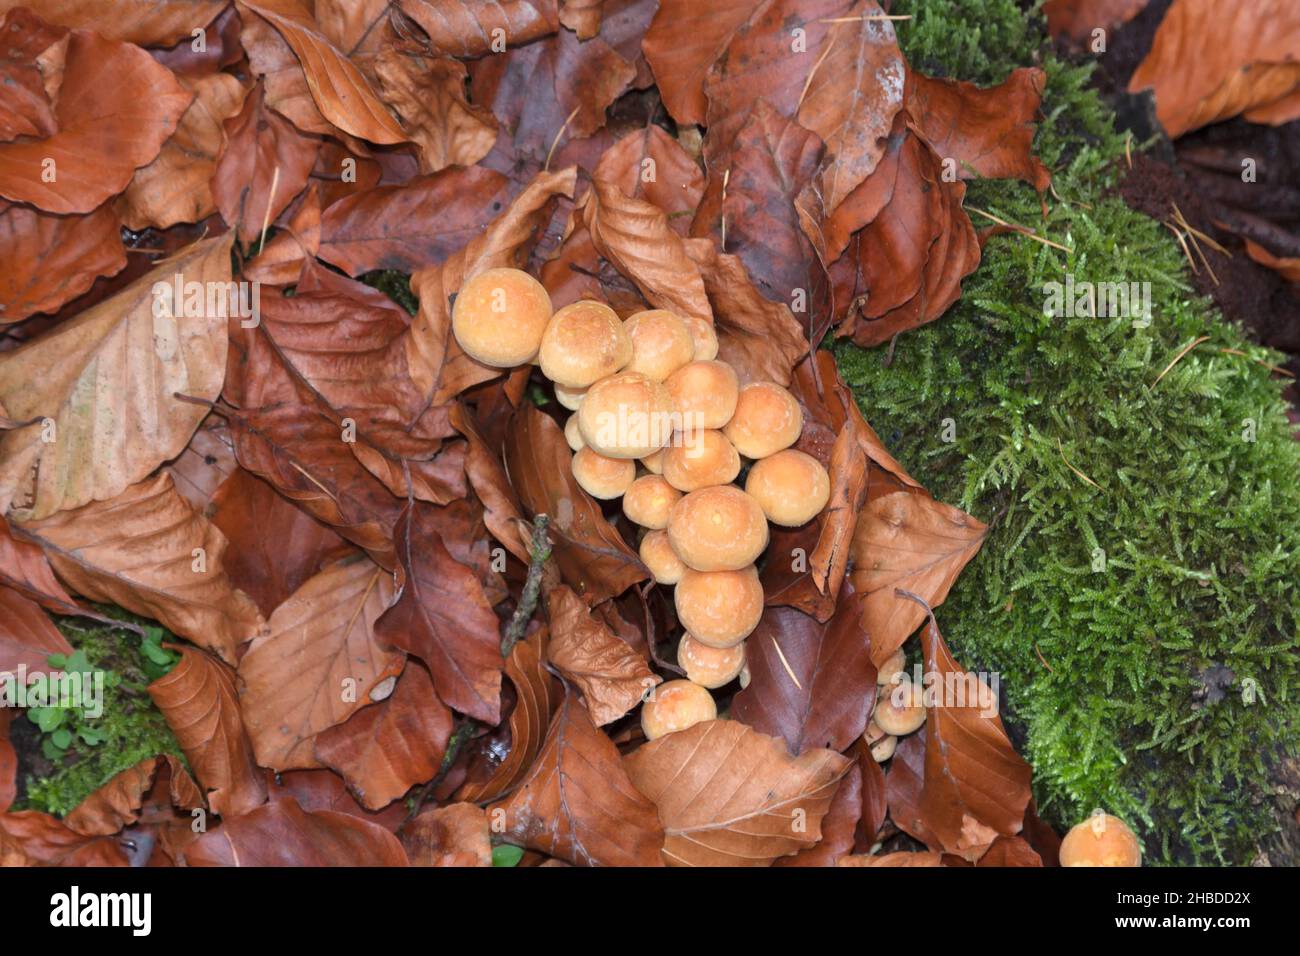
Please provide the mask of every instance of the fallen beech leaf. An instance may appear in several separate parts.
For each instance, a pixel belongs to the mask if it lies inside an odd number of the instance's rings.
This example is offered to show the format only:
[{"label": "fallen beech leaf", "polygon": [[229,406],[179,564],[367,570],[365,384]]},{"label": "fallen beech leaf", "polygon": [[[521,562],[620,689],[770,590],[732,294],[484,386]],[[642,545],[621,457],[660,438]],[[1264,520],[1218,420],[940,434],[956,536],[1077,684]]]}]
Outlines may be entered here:
[{"label": "fallen beech leaf", "polygon": [[580,39],[587,40],[599,33],[604,0],[560,0],[559,21],[566,27],[574,31]]},{"label": "fallen beech leaf", "polygon": [[496,763],[491,763],[489,773],[482,780],[471,772],[471,777],[456,793],[457,799],[478,803],[491,800],[513,789],[533,764],[542,747],[561,695],[559,682],[546,666],[548,631],[544,628],[516,643],[505,665],[505,672],[515,689],[516,702],[508,720],[511,744],[508,753]]},{"label": "fallen beech leaf", "polygon": [[652,124],[624,136],[603,153],[593,173],[593,178],[615,185],[627,196],[648,201],[666,214],[671,227],[682,236],[686,233],[689,223],[686,214],[693,213],[701,198],[704,186],[704,175],[697,162],[661,127]]},{"label": "fallen beech leaf", "polygon": [[251,597],[265,616],[269,614],[347,545],[328,527],[293,505],[273,490],[270,485],[242,469],[237,469],[217,490],[205,512],[230,543],[225,562],[225,568],[233,584]]},{"label": "fallen beech leaf", "polygon": [[278,770],[321,766],[312,751],[315,735],[344,721],[367,704],[383,698],[377,696],[401,671],[405,655],[383,649],[375,635],[375,622],[392,601],[393,588],[390,575],[367,558],[358,555],[334,564],[310,579],[273,613],[268,623],[268,633],[254,641],[238,665],[241,712],[260,765]]},{"label": "fallen beech leaf", "polygon": [[377,622],[376,633],[380,641],[419,657],[429,669],[440,698],[460,712],[494,725],[500,721],[501,656],[499,623],[473,570],[453,559],[440,535],[437,511],[418,502],[405,512],[394,530],[399,567],[396,601]]},{"label": "fallen beech leaf", "polygon": [[204,510],[217,489],[238,467],[233,448],[233,440],[225,420],[219,414],[211,413],[194,433],[185,449],[164,468],[171,473],[178,491],[196,511]]},{"label": "fallen beech leaf", "polygon": [[162,713],[206,794],[211,811],[219,816],[239,816],[266,802],[267,796],[265,782],[255,762],[251,745],[240,714],[233,670],[226,664],[201,651],[178,644],[181,659],[167,674],[151,683],[147,689],[151,699]]},{"label": "fallen beech leaf", "polygon": [[120,223],[110,204],[106,203],[85,216],[63,216],[44,213],[23,205],[12,205],[0,212],[0,257],[7,265],[0,277],[0,325],[19,321],[37,313],[52,312],[89,289],[97,277],[115,275],[126,265],[127,259],[120,235]]},{"label": "fallen beech leaf", "polygon": [[623,717],[643,700],[647,692],[663,680],[651,671],[643,657],[592,616],[583,600],[569,587],[561,585],[545,595],[551,636],[547,657],[566,677],[578,685],[595,726],[602,726]]},{"label": "fallen beech leaf", "polygon": [[690,239],[684,243],[689,258],[698,266],[708,295],[719,345],[719,359],[732,365],[742,385],[757,381],[769,381],[784,385],[790,384],[793,367],[813,350],[788,305],[766,299],[752,282],[741,260],[734,255],[720,253],[711,239]]},{"label": "fallen beech leaf", "polygon": [[315,754],[322,763],[341,774],[359,803],[371,810],[378,810],[404,795],[413,785],[432,779],[439,769],[453,726],[452,714],[439,698],[427,671],[419,664],[408,664],[390,697],[359,711],[345,722],[322,732],[316,737]]},{"label": "fallen beech leaf", "polygon": [[492,849],[487,815],[482,808],[472,803],[456,803],[447,806],[425,809],[402,831],[401,840],[412,866],[441,867],[492,867]]},{"label": "fallen beech leaf", "polygon": [[152,162],[190,103],[193,95],[181,87],[170,71],[155,62],[145,51],[131,44],[106,39],[96,33],[76,29],[71,35],[55,113],[59,131],[46,138],[0,144],[0,195],[55,213],[87,213],[127,186],[136,168]]},{"label": "fallen beech leaf", "polygon": [[736,29],[742,25],[757,8],[753,0],[716,0],[706,5],[693,0],[660,0],[659,8],[642,44],[660,90],[664,105],[677,123],[684,126],[705,124],[708,103],[704,88],[706,76],[727,45]]},{"label": "fallen beech leaf", "polygon": [[855,833],[854,849],[860,852],[868,850],[877,842],[877,838],[889,815],[889,808],[886,776],[881,764],[875,761],[865,741],[857,746],[857,763],[862,776],[861,809]]},{"label": "fallen beech leaf", "polygon": [[[989,714],[985,709],[998,706],[996,696],[978,676],[966,673],[953,659],[931,613],[922,640],[925,658],[927,715],[924,781],[918,807],[922,823],[938,838],[944,850],[976,863],[998,836],[1013,837],[1021,831],[1030,797],[1031,769],[1014,749],[996,712]],[[930,696],[938,695],[938,702],[931,703]]]},{"label": "fallen beech leaf", "polygon": [[[0,509],[17,508],[25,519],[40,519],[59,511],[114,497],[181,452],[206,412],[202,406],[180,402],[172,396],[176,391],[205,400],[216,399],[224,377],[227,346],[226,319],[200,307],[194,316],[171,296],[164,299],[154,294],[155,282],[174,288],[174,276],[208,290],[231,281],[230,235],[196,243],[179,257],[162,264],[121,292],[23,346],[0,355],[0,402],[14,419],[38,421],[0,436]],[[171,301],[173,315],[154,316],[155,305]],[[44,440],[51,426],[58,441]]]},{"label": "fallen beech leaf", "polygon": [[256,256],[244,266],[243,274],[249,281],[258,281],[265,285],[295,285],[302,277],[308,259],[313,259],[319,254],[322,215],[319,184],[310,180],[307,188],[301,195],[288,221],[282,224],[282,228],[263,245]]},{"label": "fallen beech leaf", "polygon": [[571,467],[572,453],[556,423],[530,402],[521,406],[510,426],[503,454],[509,479],[530,517],[543,512],[551,517],[547,532],[554,544],[554,556],[565,582],[575,589],[591,607],[620,594],[649,575],[636,554],[604,516],[598,504],[575,482]]},{"label": "fallen beech leaf", "polygon": [[821,821],[852,761],[832,751],[817,748],[792,758],[782,740],[758,732],[735,720],[710,720],[648,742],[624,759],[624,765],[635,786],[656,805],[665,829],[663,856],[668,865],[703,866],[763,866],[821,841]]},{"label": "fallen beech leaf", "polygon": [[430,58],[406,54],[387,48],[376,58],[374,66],[380,85],[379,94],[402,119],[410,136],[420,147],[420,166],[423,173],[435,172],[451,165],[472,166],[490,152],[497,138],[497,123],[491,112],[467,101],[465,89],[468,73],[463,63],[446,57]]},{"label": "fallen beech leaf", "polygon": [[199,222],[218,209],[210,185],[217,159],[226,141],[224,122],[239,111],[247,91],[235,76],[225,73],[215,73],[193,79],[180,78],[181,85],[195,95],[175,131],[152,162],[136,171],[120,201],[123,224],[136,231],[149,227],[165,228],[180,222]]},{"label": "fallen beech leaf", "polygon": [[201,836],[184,851],[185,864],[194,866],[407,866],[407,858],[397,838],[380,826],[356,816],[329,810],[304,811],[292,797],[285,797],[223,822],[220,827]]},{"label": "fallen beech leaf", "polygon": [[1042,192],[1050,186],[1051,174],[1032,153],[1036,119],[1047,77],[1039,67],[1018,68],[999,86],[982,89],[971,83],[941,78],[933,79],[912,71],[908,75],[908,111],[929,144],[945,162],[956,161],[953,173],[961,178],[1018,178]]},{"label": "fallen beech leaf", "polygon": [[393,269],[410,272],[437,265],[482,234],[483,227],[502,206],[508,194],[508,181],[502,175],[479,166],[450,168],[394,186],[380,186],[343,199],[328,207],[323,215],[320,258],[354,276],[376,269]]},{"label": "fallen beech leaf", "polygon": [[16,527],[17,535],[41,545],[60,580],[88,599],[117,605],[164,624],[168,629],[234,663],[237,646],[261,632],[264,621],[250,598],[233,587],[222,565],[227,543],[220,531],[192,509],[176,490],[169,474],[163,473],[129,488],[112,500],[91,504]]},{"label": "fallen beech leaf", "polygon": [[0,517],[0,586],[8,588],[48,609],[61,614],[77,614],[83,611],[57,580],[44,553],[39,546],[14,535],[7,521]]},{"label": "fallen beech leaf", "polygon": [[119,773],[89,795],[65,817],[64,822],[71,830],[86,836],[110,836],[139,821],[145,800],[161,768],[166,768],[172,806],[186,810],[204,806],[202,795],[178,758],[170,755],[161,755],[147,758]]},{"label": "fallen beech leaf", "polygon": [[398,6],[426,32],[431,49],[443,55],[468,58],[505,52],[498,44],[498,39],[512,48],[557,32],[560,25],[555,0],[500,0],[490,3],[476,3],[465,0],[398,0]]},{"label": "fallen beech leaf", "polygon": [[1148,4],[1150,0],[1048,0],[1042,8],[1047,20],[1049,32],[1054,36],[1065,36],[1077,43],[1090,38],[1096,29],[1109,30],[1128,22],[1138,15]]},{"label": "fallen beech leaf", "polygon": [[840,859],[836,865],[842,867],[939,867],[943,865],[941,853],[925,851],[917,852],[902,851],[880,855],[865,855],[847,856]]},{"label": "fallen beech leaf", "polygon": [[[189,40],[193,31],[209,24],[226,5],[229,0],[114,0],[109,11],[102,0],[39,0],[39,12],[44,20],[67,27],[92,29],[107,39],[125,41],[142,46],[167,46],[183,38]],[[0,12],[23,6],[35,6],[28,0],[0,0]]]},{"label": "fallen beech leaf", "polygon": [[828,867],[837,865],[838,861],[852,852],[855,842],[855,834],[863,809],[863,779],[859,761],[849,768],[836,791],[826,814],[822,819],[822,838],[816,845],[799,851],[792,856],[781,857],[774,861],[773,867]]},{"label": "fallen beech leaf", "polygon": [[1129,93],[1154,90],[1157,117],[1172,140],[1189,131],[1270,104],[1292,92],[1300,81],[1300,63],[1295,60],[1300,37],[1300,7],[1288,0],[1259,0],[1253,3],[1226,6],[1213,0],[1174,0],[1156,31],[1149,53],[1129,78]]},{"label": "fallen beech leaf", "polygon": [[408,137],[370,86],[364,74],[320,32],[304,0],[240,0],[239,6],[255,13],[276,28],[300,61],[311,96],[324,118],[345,132],[374,143],[393,144],[407,141]]},{"label": "fallen beech leaf", "polygon": [[126,867],[131,865],[116,837],[88,837],[71,829],[63,822],[47,814],[36,811],[19,811],[0,814],[0,858],[13,865],[31,865],[97,867]]},{"label": "fallen beech leaf", "polygon": [[664,832],[653,804],[634,787],[613,743],[594,724],[586,709],[571,691],[564,697],[553,720],[544,745],[520,787],[505,800],[488,808],[489,817],[504,810],[504,830],[498,835],[507,842],[529,847],[580,866],[661,866],[660,850],[664,843]]},{"label": "fallen beech leaf", "polygon": [[258,238],[265,224],[274,221],[306,184],[316,160],[319,141],[298,131],[293,125],[267,107],[264,86],[260,83],[247,96],[237,114],[224,121],[224,142],[215,162],[211,183],[212,196],[225,221],[238,231],[240,241],[251,242]]},{"label": "fallen beech leaf", "polygon": [[885,794],[890,818],[900,830],[932,849],[941,847],[942,843],[923,820],[920,805],[924,796],[927,729],[923,726],[920,730],[899,740],[885,779]]},{"label": "fallen beech leaf", "polygon": [[768,607],[747,643],[747,661],[751,676],[749,685],[733,698],[731,715],[760,732],[783,738],[792,754],[798,755],[818,747],[842,752],[864,733],[876,698],[876,668],[871,662],[872,641],[862,625],[863,595],[844,593],[833,616],[824,624],[794,608]]},{"label": "fallen beech leaf", "polygon": [[849,577],[855,589],[866,594],[863,623],[872,640],[872,660],[880,667],[925,620],[925,611],[913,601],[896,596],[895,589],[900,588],[918,594],[931,608],[941,605],[958,574],[977,553],[988,530],[986,525],[952,506],[908,492],[895,492],[869,502],[859,515],[852,546],[853,569]]},{"label": "fallen beech leaf", "polygon": [[407,360],[415,386],[433,394],[434,404],[443,404],[465,389],[497,377],[501,370],[486,367],[465,355],[451,333],[449,299],[470,276],[494,267],[522,267],[538,233],[548,220],[552,200],[559,195],[572,197],[577,173],[573,167],[555,172],[540,172],[510,204],[483,231],[441,264],[422,269],[411,276],[410,287],[420,300],[420,307],[407,340]]},{"label": "fallen beech leaf", "polygon": [[327,769],[289,771],[281,774],[265,772],[271,803],[289,796],[304,810],[310,812],[327,810],[355,817],[375,824],[394,834],[408,816],[406,807],[396,802],[380,812],[368,811],[357,802],[339,775]]},{"label": "fallen beech leaf", "polygon": [[1246,237],[1242,237],[1248,257],[1258,263],[1277,272],[1289,282],[1300,283],[1300,257],[1284,257],[1275,255],[1256,242]]},{"label": "fallen beech leaf", "polygon": [[28,674],[48,670],[47,657],[52,654],[71,654],[74,650],[39,605],[16,591],[6,587],[0,587],[0,673],[15,673],[20,666],[26,666]]},{"label": "fallen beech leaf", "polygon": [[987,851],[981,856],[976,865],[980,867],[1040,867],[1044,865],[1042,859],[1026,840],[1020,837],[1011,838],[999,836],[993,842]]},{"label": "fallen beech leaf", "polygon": [[21,136],[46,138],[54,134],[58,127],[40,64],[40,59],[47,50],[66,36],[66,30],[52,26],[25,8],[9,9],[11,0],[0,0],[0,47],[0,82],[5,88],[5,97],[0,103],[0,142],[6,142]]},{"label": "fallen beech leaf", "polygon": [[[338,135],[339,131],[321,113],[312,94],[301,62],[279,31],[267,21],[240,9],[237,4],[240,25],[239,44],[247,57],[251,72],[265,89],[266,105],[304,133],[323,135]],[[336,163],[332,171],[336,176],[340,168]],[[359,175],[363,164],[358,159]]]}]

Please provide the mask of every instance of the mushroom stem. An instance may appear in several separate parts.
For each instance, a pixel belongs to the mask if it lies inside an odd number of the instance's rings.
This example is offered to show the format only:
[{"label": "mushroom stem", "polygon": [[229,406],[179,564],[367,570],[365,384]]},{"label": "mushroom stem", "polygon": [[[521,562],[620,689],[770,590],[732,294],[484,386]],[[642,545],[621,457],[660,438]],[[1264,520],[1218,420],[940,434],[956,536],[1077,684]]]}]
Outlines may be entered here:
[{"label": "mushroom stem", "polygon": [[507,625],[501,646],[502,656],[508,658],[516,643],[524,636],[528,624],[535,611],[539,598],[544,566],[552,555],[552,544],[547,534],[549,515],[540,512],[534,517],[532,534],[529,550],[530,563],[526,580],[519,602]]}]

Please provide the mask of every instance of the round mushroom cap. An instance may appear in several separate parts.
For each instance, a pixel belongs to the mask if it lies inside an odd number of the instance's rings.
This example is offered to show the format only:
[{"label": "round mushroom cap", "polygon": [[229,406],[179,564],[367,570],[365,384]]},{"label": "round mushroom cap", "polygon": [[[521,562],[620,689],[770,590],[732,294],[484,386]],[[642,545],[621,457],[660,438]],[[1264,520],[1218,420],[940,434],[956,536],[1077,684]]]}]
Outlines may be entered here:
[{"label": "round mushroom cap", "polygon": [[900,647],[878,668],[877,679],[878,685],[892,684],[896,675],[904,675],[906,670],[906,652]]},{"label": "round mushroom cap", "polygon": [[580,487],[593,497],[602,500],[614,499],[623,495],[635,479],[635,463],[629,460],[612,458],[600,454],[589,447],[584,447],[573,456],[572,472]]},{"label": "round mushroom cap", "polygon": [[727,648],[715,648],[700,642],[685,632],[678,644],[677,662],[686,672],[688,679],[706,688],[713,689],[721,687],[739,676],[746,663],[745,641]]},{"label": "round mushroom cap", "polygon": [[693,359],[706,361],[716,359],[719,349],[714,324],[700,317],[687,315],[681,317],[691,335],[694,347],[693,354]]},{"label": "round mushroom cap", "polygon": [[675,371],[692,360],[694,356],[694,343],[689,330],[680,317],[667,310],[655,309],[636,313],[628,318],[624,326],[632,342],[632,357],[627,366],[627,371],[638,372],[657,382],[662,382]]},{"label": "round mushroom cap", "polygon": [[672,680],[664,683],[655,688],[642,706],[641,725],[647,739],[654,740],[667,734],[684,730],[700,722],[715,719],[717,715],[716,705],[708,691],[703,687],[688,680]]},{"label": "round mushroom cap", "polygon": [[705,488],[689,493],[674,505],[668,518],[667,531],[672,548],[687,566],[697,571],[738,571],[753,563],[768,544],[768,525],[760,507],[755,500],[740,489],[729,484]]},{"label": "round mushroom cap", "polygon": [[632,522],[643,527],[654,530],[661,530],[667,526],[668,516],[672,507],[682,496],[681,492],[671,486],[663,477],[655,475],[645,475],[635,480],[624,494],[622,505],[624,513]]},{"label": "round mushroom cap", "polygon": [[791,446],[797,441],[802,430],[802,410],[798,402],[788,390],[772,382],[755,382],[741,387],[735,412],[723,431],[741,455],[753,459],[762,459]]},{"label": "round mushroom cap", "polygon": [[751,566],[738,571],[696,571],[687,567],[680,577],[674,593],[675,607],[681,624],[697,641],[715,648],[731,647],[745,639],[758,624],[763,612],[764,595],[756,567]]},{"label": "round mushroom cap", "polygon": [[663,471],[662,463],[665,450],[661,448],[647,456],[640,459],[641,465],[652,474],[661,475]]},{"label": "round mushroom cap", "polygon": [[639,547],[639,557],[650,571],[656,583],[664,585],[673,585],[677,584],[686,568],[672,549],[665,531],[653,530],[645,535]]},{"label": "round mushroom cap", "polygon": [[642,458],[664,447],[672,437],[674,418],[670,397],[663,385],[639,373],[625,371],[600,380],[589,387],[578,411],[580,431],[587,445],[604,455],[617,458]]},{"label": "round mushroom cap", "polygon": [[904,736],[917,730],[926,722],[926,708],[923,701],[923,689],[900,674],[891,685],[878,687],[875,711],[871,717],[883,732],[897,736]]},{"label": "round mushroom cap", "polygon": [[466,281],[457,294],[452,310],[452,329],[459,346],[472,358],[491,367],[507,368],[527,364],[538,354],[544,332],[552,315],[550,298],[542,284],[523,271],[510,268],[493,268],[477,274]]},{"label": "round mushroom cap", "polygon": [[1142,847],[1135,835],[1123,821],[1109,814],[1096,813],[1088,819],[1076,825],[1067,833],[1059,848],[1060,865],[1064,867],[1088,866],[1103,867],[1133,867],[1141,865]]},{"label": "round mushroom cap", "polygon": [[569,446],[575,453],[585,447],[578,425],[576,413],[569,416],[564,427],[564,435]]},{"label": "round mushroom cap", "polygon": [[882,763],[890,759],[895,753],[898,741],[898,737],[894,735],[884,735],[878,740],[869,746],[870,753],[875,762]]},{"label": "round mushroom cap", "polygon": [[557,383],[554,385],[557,402],[564,408],[571,411],[577,411],[586,395],[588,388],[571,389]]},{"label": "round mushroom cap", "polygon": [[666,379],[665,384],[671,394],[675,408],[682,417],[682,430],[701,429],[721,429],[734,415],[739,395],[739,383],[734,369],[725,362],[695,360],[680,368]]},{"label": "round mushroom cap", "polygon": [[826,469],[813,457],[795,449],[785,449],[755,462],[746,477],[745,490],[758,501],[768,519],[775,524],[786,527],[796,527],[809,521],[822,511],[830,497],[830,480]]},{"label": "round mushroom cap", "polygon": [[715,485],[724,485],[733,481],[739,473],[741,465],[739,454],[720,431],[711,429],[688,432],[676,432],[672,444],[663,450],[662,467],[663,477],[674,487],[683,492],[689,492]]},{"label": "round mushroom cap", "polygon": [[608,305],[590,300],[582,300],[564,307],[556,312],[547,326],[540,345],[539,359],[543,374],[549,379],[570,389],[584,388],[622,369],[632,358],[632,342],[617,314]]}]

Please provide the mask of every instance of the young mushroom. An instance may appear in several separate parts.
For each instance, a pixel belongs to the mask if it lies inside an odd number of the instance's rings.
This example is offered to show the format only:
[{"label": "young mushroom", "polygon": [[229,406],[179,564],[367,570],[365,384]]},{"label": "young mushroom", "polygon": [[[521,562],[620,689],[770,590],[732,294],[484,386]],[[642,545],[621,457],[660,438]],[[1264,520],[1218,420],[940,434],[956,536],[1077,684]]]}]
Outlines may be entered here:
[{"label": "young mushroom", "polygon": [[1142,847],[1136,837],[1124,822],[1113,816],[1098,812],[1072,828],[1063,839],[1059,849],[1059,859],[1061,867],[1135,867],[1141,865]]},{"label": "young mushroom", "polygon": [[572,461],[572,472],[580,487],[593,497],[602,500],[609,500],[617,498],[624,494],[635,479],[635,463],[629,460],[613,458],[602,455],[589,447],[584,447],[575,454]]},{"label": "young mushroom", "polygon": [[745,641],[727,648],[715,648],[698,641],[688,633],[684,633],[678,645],[677,662],[685,671],[690,680],[706,688],[713,689],[721,687],[737,677],[746,666]]},{"label": "young mushroom", "polygon": [[717,715],[716,704],[706,688],[687,680],[672,680],[664,683],[653,689],[650,698],[643,703],[641,713],[641,725],[647,740],[654,740],[667,734],[685,730],[699,722],[715,719]]},{"label": "young mushroom", "polygon": [[720,485],[693,491],[677,502],[670,512],[666,531],[673,549],[687,566],[697,571],[738,571],[752,564],[767,546],[769,535],[767,522],[757,502],[742,490],[730,485]]},{"label": "young mushroom", "polygon": [[672,436],[673,422],[671,399],[663,385],[637,372],[624,371],[603,379],[589,387],[578,411],[581,434],[588,446],[607,456],[626,459],[642,458],[664,447]]},{"label": "young mushroom", "polygon": [[675,488],[683,492],[690,492],[716,485],[727,485],[737,477],[741,468],[740,455],[719,430],[705,429],[684,433],[678,432],[672,444],[663,450],[662,476]]},{"label": "young mushroom", "polygon": [[868,724],[863,736],[863,740],[867,745],[875,762],[882,763],[889,759],[895,753],[898,737],[885,733],[873,719]]},{"label": "young mushroom", "polygon": [[636,479],[623,495],[622,505],[624,513],[633,523],[649,529],[660,530],[666,528],[671,509],[682,496],[681,492],[669,484],[663,477],[651,474]]},{"label": "young mushroom", "polygon": [[883,732],[897,736],[904,736],[917,730],[926,722],[926,709],[924,705],[922,688],[900,674],[895,683],[879,688],[873,719]]},{"label": "young mushroom", "polygon": [[708,361],[716,358],[719,350],[717,337],[713,324],[697,316],[681,316],[682,320],[689,332],[693,343],[693,358],[697,360]]},{"label": "young mushroom", "polygon": [[459,290],[452,309],[452,329],[458,344],[472,358],[491,367],[507,368],[528,364],[537,355],[552,312],[549,296],[541,283],[523,271],[509,268],[492,268],[471,277]]},{"label": "young mushroom", "polygon": [[896,675],[903,675],[906,670],[906,652],[900,646],[877,671],[877,681],[878,685],[894,684]]},{"label": "young mushroom", "polygon": [[745,386],[740,391],[735,412],[723,431],[740,454],[752,459],[762,459],[791,446],[797,441],[802,430],[802,410],[794,396],[784,388],[772,382],[756,382]]},{"label": "young mushroom", "polygon": [[569,446],[575,453],[585,447],[578,424],[576,413],[569,416],[564,427],[564,435]]},{"label": "young mushroom", "polygon": [[759,503],[768,519],[774,524],[786,527],[796,527],[809,521],[822,511],[830,497],[830,480],[826,469],[815,459],[803,452],[793,449],[786,449],[755,462],[746,478],[745,489]]},{"label": "young mushroom", "polygon": [[557,401],[563,408],[572,411],[578,410],[587,391],[587,388],[571,389],[557,383],[554,387]]},{"label": "young mushroom", "polygon": [[546,328],[540,344],[539,359],[541,370],[548,379],[568,389],[583,389],[620,370],[632,359],[632,342],[617,314],[607,304],[583,299],[564,307],[554,314]]},{"label": "young mushroom", "polygon": [[636,313],[628,318],[624,326],[632,344],[632,357],[627,366],[628,371],[640,373],[657,382],[661,382],[694,358],[694,343],[690,331],[680,317],[666,310],[654,309]]},{"label": "young mushroom", "polygon": [[733,417],[739,396],[739,385],[737,375],[730,365],[719,361],[706,361],[697,359],[680,368],[667,378],[664,383],[671,395],[676,409],[682,416],[683,427],[693,429],[721,429]]},{"label": "young mushroom", "polygon": [[735,571],[697,571],[687,567],[682,573],[674,593],[675,610],[682,625],[697,641],[715,648],[731,647],[742,641],[756,628],[763,613],[764,595],[756,567],[751,566]]},{"label": "young mushroom", "polygon": [[639,556],[642,562],[650,571],[656,583],[664,585],[677,585],[686,567],[672,549],[665,531],[653,530],[645,535],[640,545]]}]

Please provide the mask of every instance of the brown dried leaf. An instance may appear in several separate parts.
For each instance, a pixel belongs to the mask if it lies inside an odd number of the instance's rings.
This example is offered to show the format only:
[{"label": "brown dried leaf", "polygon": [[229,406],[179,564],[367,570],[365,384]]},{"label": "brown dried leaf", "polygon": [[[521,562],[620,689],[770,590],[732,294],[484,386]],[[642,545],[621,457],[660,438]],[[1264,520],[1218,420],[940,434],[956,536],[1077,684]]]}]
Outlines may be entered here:
[{"label": "brown dried leaf", "polygon": [[488,808],[489,815],[504,809],[505,827],[501,837],[508,842],[526,846],[581,866],[661,866],[660,850],[664,843],[664,832],[654,807],[633,785],[613,743],[594,724],[584,706],[571,691],[565,695],[548,732],[546,742],[520,787],[504,801]]},{"label": "brown dried leaf", "polygon": [[391,575],[365,557],[354,557],[334,564],[310,579],[271,615],[268,634],[255,640],[238,665],[241,711],[260,765],[278,770],[321,766],[312,751],[316,734],[343,722],[361,708],[390,694],[393,680],[402,670],[405,655],[382,648],[375,634],[375,623],[393,599]]},{"label": "brown dried leaf", "polygon": [[881,855],[858,855],[841,858],[836,865],[842,867],[939,867],[943,865],[941,853],[921,851],[917,852],[902,851]]},{"label": "brown dried leaf", "polygon": [[643,40],[645,55],[653,71],[665,106],[676,122],[683,126],[705,124],[708,101],[705,92],[705,79],[715,62],[726,48],[737,28],[744,24],[756,8],[755,0],[715,0],[708,4],[701,4],[696,0],[660,0],[658,10]]},{"label": "brown dried leaf", "polygon": [[234,663],[238,645],[260,633],[266,625],[250,598],[233,587],[222,564],[227,542],[221,532],[188,505],[175,489],[170,474],[164,473],[129,488],[115,498],[57,514],[15,528],[20,537],[41,545],[60,580],[88,599],[117,605],[160,622],[170,630]]},{"label": "brown dried leaf", "polygon": [[48,609],[63,614],[76,614],[81,610],[55,577],[47,559],[39,546],[16,536],[11,530],[8,522],[0,517],[0,586],[9,588]]},{"label": "brown dried leaf", "polygon": [[435,172],[451,165],[472,166],[490,152],[497,139],[497,123],[491,112],[468,101],[465,89],[468,73],[462,62],[446,57],[428,58],[386,49],[373,61],[380,95],[402,119],[411,137],[420,147],[420,168],[423,173]]},{"label": "brown dried leaf", "polygon": [[401,839],[412,866],[439,867],[492,867],[492,849],[487,815],[482,808],[472,803],[456,803],[447,806],[427,809],[414,818],[402,832]]},{"label": "brown dried leaf", "polygon": [[0,587],[0,673],[15,673],[20,666],[25,666],[29,674],[48,670],[47,657],[52,654],[71,654],[74,650],[38,604],[16,591],[6,587]]},{"label": "brown dried leaf", "polygon": [[782,740],[758,732],[735,720],[710,720],[648,742],[624,759],[624,764],[635,786],[657,806],[665,828],[664,859],[669,865],[700,866],[763,866],[819,843],[822,823],[837,788],[853,762],[830,750],[811,750],[792,758]]},{"label": "brown dried leaf", "polygon": [[551,635],[548,658],[567,678],[575,682],[581,690],[591,718],[598,727],[620,719],[639,704],[650,689],[662,682],[662,678],[651,671],[643,657],[592,615],[583,600],[569,587],[561,585],[545,595]]},{"label": "brown dried leaf", "polygon": [[[114,0],[108,10],[103,0],[39,0],[39,12],[45,21],[66,27],[91,29],[108,39],[125,41],[142,46],[166,46],[183,39],[190,40],[192,31],[208,25],[226,5],[229,0]],[[36,6],[29,0],[0,0],[0,12],[23,6]]]},{"label": "brown dried leaf", "polygon": [[560,28],[556,0],[495,0],[489,4],[454,0],[398,0],[398,6],[426,32],[431,49],[442,55],[468,58],[504,52],[495,42],[499,36],[508,47],[518,46],[556,32]]},{"label": "brown dried leaf", "polygon": [[71,829],[62,821],[39,811],[21,811],[0,814],[0,860],[7,865],[30,865],[104,867],[126,867],[131,865],[117,838],[88,837]]},{"label": "brown dried leaf", "polygon": [[161,768],[165,768],[172,807],[188,810],[204,806],[203,797],[178,758],[170,755],[160,755],[147,758],[119,773],[89,795],[65,817],[64,822],[70,829],[85,836],[110,836],[140,821],[145,802]]}]

